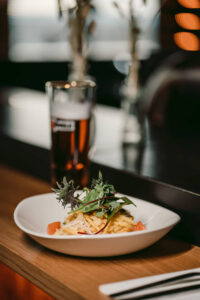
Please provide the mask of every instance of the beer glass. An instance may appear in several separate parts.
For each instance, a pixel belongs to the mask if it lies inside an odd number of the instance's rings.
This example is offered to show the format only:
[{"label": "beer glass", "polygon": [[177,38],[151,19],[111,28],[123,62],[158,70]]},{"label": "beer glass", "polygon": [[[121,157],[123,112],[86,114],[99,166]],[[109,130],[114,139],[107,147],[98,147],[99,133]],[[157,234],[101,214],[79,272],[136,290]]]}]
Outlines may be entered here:
[{"label": "beer glass", "polygon": [[90,80],[85,80],[83,81],[73,81],[69,82],[65,81],[52,81],[46,83],[46,91],[49,97],[51,125],[51,172],[52,186],[56,187],[56,182],[61,182],[64,176],[69,180],[73,179],[76,185],[83,187],[87,185],[89,180],[89,158],[88,156],[91,145],[91,134],[94,129],[90,126],[95,122],[91,122],[92,112],[94,103],[96,83]]}]

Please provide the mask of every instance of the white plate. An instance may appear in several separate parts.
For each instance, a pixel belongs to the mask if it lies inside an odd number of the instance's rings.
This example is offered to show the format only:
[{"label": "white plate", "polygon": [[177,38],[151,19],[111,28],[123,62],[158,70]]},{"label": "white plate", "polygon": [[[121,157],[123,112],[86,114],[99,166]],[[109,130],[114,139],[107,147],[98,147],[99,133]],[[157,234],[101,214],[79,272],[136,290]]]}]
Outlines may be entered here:
[{"label": "white plate", "polygon": [[54,236],[46,234],[47,225],[55,221],[63,221],[68,209],[64,209],[58,202],[54,193],[50,193],[33,196],[25,199],[18,204],[14,213],[14,219],[17,226],[39,243],[46,247],[59,252],[79,256],[101,257],[106,256],[113,256],[125,254],[137,251],[145,248],[151,245],[157,241],[170,231],[180,220],[180,217],[175,213],[169,210],[154,204],[128,196],[129,198],[133,200],[137,207],[130,205],[125,207],[134,217],[135,221],[142,221],[145,225],[147,229],[143,231],[130,232],[128,233],[113,234],[66,236]]}]

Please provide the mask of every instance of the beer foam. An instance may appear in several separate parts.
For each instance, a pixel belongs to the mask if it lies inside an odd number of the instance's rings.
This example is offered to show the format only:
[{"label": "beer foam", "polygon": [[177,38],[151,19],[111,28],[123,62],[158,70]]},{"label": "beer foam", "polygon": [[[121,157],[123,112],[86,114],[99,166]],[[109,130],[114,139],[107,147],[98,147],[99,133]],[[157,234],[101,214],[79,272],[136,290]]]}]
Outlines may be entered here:
[{"label": "beer foam", "polygon": [[88,103],[80,103],[72,102],[69,102],[65,103],[53,103],[51,109],[51,116],[55,118],[58,118],[72,120],[81,120],[88,119],[90,115],[90,104]]}]

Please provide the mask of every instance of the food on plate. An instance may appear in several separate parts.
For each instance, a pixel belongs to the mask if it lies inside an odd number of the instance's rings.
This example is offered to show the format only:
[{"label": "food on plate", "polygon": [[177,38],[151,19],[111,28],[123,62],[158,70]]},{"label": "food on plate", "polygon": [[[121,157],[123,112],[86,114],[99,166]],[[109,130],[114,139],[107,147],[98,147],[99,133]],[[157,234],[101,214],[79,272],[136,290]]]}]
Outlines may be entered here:
[{"label": "food on plate", "polygon": [[122,209],[116,213],[110,220],[107,225],[107,216],[105,215],[102,217],[98,217],[95,212],[86,213],[82,213],[81,211],[76,212],[67,217],[63,225],[58,230],[54,230],[56,235],[71,235],[86,234],[109,233],[117,233],[130,232],[136,230],[137,225],[134,221],[132,216],[125,210]]},{"label": "food on plate", "polygon": [[60,229],[61,227],[61,222],[54,222],[49,224],[48,223],[47,231],[49,235],[50,233],[50,235],[55,233],[57,229]]},{"label": "food on plate", "polygon": [[68,204],[71,208],[63,223],[55,222],[48,224],[47,231],[48,234],[61,235],[99,234],[106,234],[130,232],[140,230],[144,230],[145,228],[144,224],[140,221],[136,223],[133,216],[123,207],[126,205],[135,205],[130,199],[125,196],[117,196],[114,186],[103,181],[101,172],[99,172],[99,176],[97,180],[93,180],[90,188],[85,188],[81,191],[74,187],[74,182],[72,181],[67,182],[66,178],[64,176],[62,184],[57,183],[58,188],[52,190],[57,194],[57,199],[64,207]]}]

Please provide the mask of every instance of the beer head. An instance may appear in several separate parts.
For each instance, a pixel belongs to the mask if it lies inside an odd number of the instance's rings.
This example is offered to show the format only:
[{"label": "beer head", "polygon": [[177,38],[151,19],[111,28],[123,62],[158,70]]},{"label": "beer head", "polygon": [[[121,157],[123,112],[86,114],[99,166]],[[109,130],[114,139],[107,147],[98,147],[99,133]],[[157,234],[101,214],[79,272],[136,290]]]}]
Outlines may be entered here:
[{"label": "beer head", "polygon": [[90,104],[86,102],[87,103],[78,103],[74,101],[66,101],[65,103],[55,102],[52,103],[51,112],[51,117],[69,120],[84,120],[89,118],[90,116]]},{"label": "beer head", "polygon": [[74,81],[70,82],[64,81],[54,81],[46,83],[46,88],[50,101],[50,108],[51,116],[55,118],[71,119],[76,120],[81,120],[90,118],[91,110],[93,105],[94,97],[94,91],[96,84],[92,81],[86,80],[84,81]]}]

